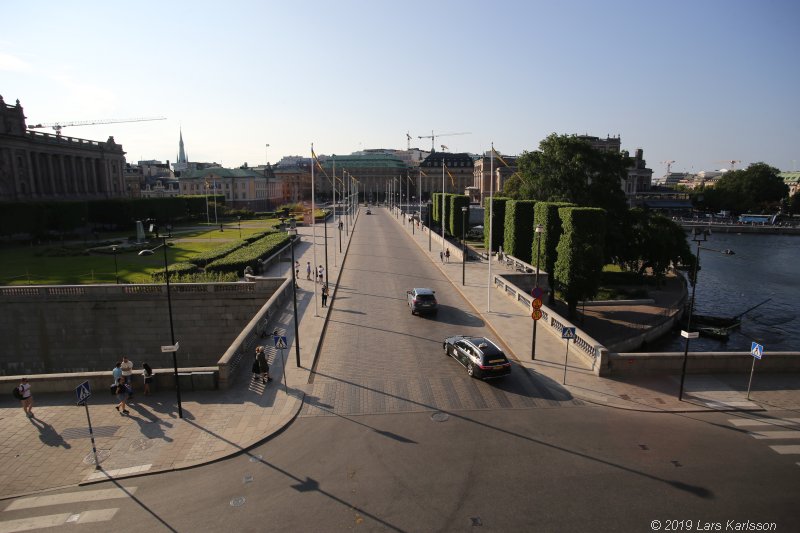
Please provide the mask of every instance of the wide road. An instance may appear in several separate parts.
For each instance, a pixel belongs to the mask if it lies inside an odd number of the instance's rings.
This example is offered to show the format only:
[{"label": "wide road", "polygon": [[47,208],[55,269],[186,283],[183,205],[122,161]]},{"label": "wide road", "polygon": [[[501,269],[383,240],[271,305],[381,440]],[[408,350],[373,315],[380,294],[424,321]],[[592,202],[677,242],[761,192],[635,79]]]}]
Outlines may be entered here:
[{"label": "wide road", "polygon": [[[668,531],[729,531],[745,522],[775,524],[775,531],[800,531],[800,468],[791,455],[780,455],[771,448],[800,423],[797,413],[642,413],[597,406],[571,398],[555,384],[515,366],[512,376],[501,382],[484,383],[469,379],[461,366],[442,354],[441,338],[456,332],[488,334],[477,316],[380,209],[359,219],[304,412],[285,432],[243,455],[196,469],[57,491],[41,499],[3,502],[0,533],[44,528],[49,517],[75,516],[78,522],[65,525],[72,531],[431,531]],[[434,287],[442,307],[436,319],[410,316],[404,292],[414,286]],[[774,419],[775,440],[758,438],[765,416]]]}]

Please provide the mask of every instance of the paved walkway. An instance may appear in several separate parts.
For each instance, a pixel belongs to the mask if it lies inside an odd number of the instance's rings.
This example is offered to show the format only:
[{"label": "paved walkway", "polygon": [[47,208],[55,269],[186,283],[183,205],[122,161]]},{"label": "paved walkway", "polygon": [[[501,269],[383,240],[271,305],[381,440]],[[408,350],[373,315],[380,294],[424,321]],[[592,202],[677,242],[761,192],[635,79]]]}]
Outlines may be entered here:
[{"label": "paved walkway", "polygon": [[[303,242],[296,247],[296,260],[301,263],[298,298],[300,363],[297,367],[291,302],[274,320],[279,332],[288,336],[289,349],[277,354],[269,338],[264,343],[270,356],[273,381],[266,385],[251,380],[249,364],[240,365],[234,385],[227,391],[183,392],[183,419],[177,417],[174,390],[156,391],[149,397],[136,396],[129,416],[120,416],[103,390],[90,400],[89,409],[101,468],[96,470],[88,433],[86,409],[75,406],[70,395],[35,395],[34,419],[28,419],[9,393],[0,402],[0,498],[31,493],[45,489],[190,467],[218,460],[253,447],[281,431],[299,414],[327,311],[319,299],[319,286],[305,277],[305,262],[325,265],[323,227],[318,225],[315,250],[311,228],[298,228]],[[750,402],[745,397],[747,376],[688,376],[683,403],[677,400],[678,380],[673,376],[633,379],[624,381],[598,378],[573,354],[568,360],[565,388],[578,399],[612,407],[659,412],[800,409],[800,392],[796,375],[756,375]],[[488,262],[469,262],[466,266],[465,285],[461,286],[461,263],[440,264],[437,248],[428,253],[428,234],[417,231],[412,235],[408,224],[402,226],[413,240],[440,268],[522,365],[560,385],[564,379],[565,342],[541,327],[537,334],[536,361],[531,361],[531,319],[524,309],[497,290],[487,291]],[[328,273],[332,289],[338,277],[352,228],[342,234],[342,255],[334,223],[328,225]],[[289,257],[281,264],[273,266],[266,276],[290,276]],[[386,209],[373,209],[374,216],[391,216]],[[491,312],[486,303],[491,293]]]}]

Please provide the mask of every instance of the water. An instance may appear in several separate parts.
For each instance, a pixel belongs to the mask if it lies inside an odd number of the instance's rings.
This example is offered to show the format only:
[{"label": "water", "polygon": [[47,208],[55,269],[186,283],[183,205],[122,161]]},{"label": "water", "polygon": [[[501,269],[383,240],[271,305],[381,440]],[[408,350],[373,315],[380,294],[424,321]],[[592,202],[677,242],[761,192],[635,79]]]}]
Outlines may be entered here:
[{"label": "water", "polygon": [[[765,351],[800,351],[800,236],[718,233],[710,236],[706,242],[701,244],[700,263],[695,299],[695,313],[722,316],[737,315],[767,299],[772,300],[743,315],[741,329],[733,330],[727,342],[702,337],[690,341],[690,351],[750,351],[751,342],[755,341],[765,346]],[[676,331],[648,345],[647,351],[684,351],[685,341]],[[709,249],[719,250],[732,249],[736,255],[726,255]],[[690,241],[692,252],[696,254],[696,243]]]}]

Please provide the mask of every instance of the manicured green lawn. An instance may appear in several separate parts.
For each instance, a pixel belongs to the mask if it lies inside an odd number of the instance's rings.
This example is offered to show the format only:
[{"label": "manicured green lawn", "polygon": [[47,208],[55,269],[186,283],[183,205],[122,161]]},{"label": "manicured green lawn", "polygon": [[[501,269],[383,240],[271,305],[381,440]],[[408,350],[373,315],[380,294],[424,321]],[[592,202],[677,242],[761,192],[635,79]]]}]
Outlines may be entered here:
[{"label": "manicured green lawn", "polygon": [[[62,255],[60,251],[65,247],[79,252],[98,244],[90,242],[85,244],[81,242],[55,243],[32,246],[3,247],[0,251],[0,284],[6,285],[115,283],[115,265],[113,253],[95,253],[84,255]],[[225,223],[224,229],[221,233],[218,226],[200,228],[193,226],[189,228],[175,227],[167,249],[167,264],[185,262],[198,253],[206,251],[228,242],[238,241],[240,236],[238,223]],[[128,233],[116,235],[110,234],[102,235],[102,242],[116,241],[120,243],[116,256],[118,275],[121,283],[152,283],[150,274],[164,268],[163,250],[159,248],[154,255],[142,256],[137,255],[142,246],[127,243]],[[242,220],[241,237],[245,238],[273,227],[279,221],[271,220]],[[160,244],[160,240],[153,240],[144,247],[154,248]]]}]

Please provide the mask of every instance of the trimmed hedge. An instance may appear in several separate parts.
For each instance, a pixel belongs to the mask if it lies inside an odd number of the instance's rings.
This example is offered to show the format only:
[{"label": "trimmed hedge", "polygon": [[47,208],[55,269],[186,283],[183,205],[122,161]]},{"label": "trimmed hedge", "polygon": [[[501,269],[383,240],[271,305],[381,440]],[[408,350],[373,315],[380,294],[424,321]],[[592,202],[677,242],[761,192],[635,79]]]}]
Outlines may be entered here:
[{"label": "trimmed hedge", "polygon": [[187,260],[198,266],[204,266],[226,256],[236,250],[275,232],[271,230],[252,235],[240,241],[230,243],[226,243],[210,250],[195,255]]},{"label": "trimmed hedge", "polygon": [[600,286],[604,261],[606,218],[605,210],[597,208],[564,207],[559,209],[559,216],[562,222],[563,233],[557,247],[557,258],[553,276],[568,305],[570,319],[574,317],[578,301],[593,298]]},{"label": "trimmed hedge", "polygon": [[[504,246],[504,233],[505,221],[506,203],[512,199],[504,197],[493,197],[490,204],[490,199],[486,198],[484,202],[484,245],[487,250],[489,247],[489,229],[491,226],[492,232],[492,251],[498,251],[500,246]],[[492,214],[493,220],[490,224],[490,209]]]},{"label": "trimmed hedge", "polygon": [[533,240],[534,216],[534,207],[536,202],[532,200],[511,200],[506,203],[505,210],[504,239],[504,252],[517,258],[527,263],[531,263],[531,250]]},{"label": "trimmed hedge", "polygon": [[271,233],[260,239],[246,246],[240,248],[206,266],[206,272],[231,272],[242,273],[247,266],[251,267],[256,274],[260,271],[260,259],[271,255],[286,244],[291,239],[286,233],[281,232],[277,233]]},{"label": "trimmed hedge", "polygon": [[449,194],[446,200],[448,204],[448,210],[449,216],[447,229],[450,235],[460,238],[462,234],[463,218],[462,207],[469,207],[469,196],[463,195]]},{"label": "trimmed hedge", "polygon": [[[196,265],[189,263],[176,263],[169,265],[169,269],[170,281],[173,282],[176,278],[198,272],[198,269]],[[151,277],[154,282],[163,282],[165,279],[165,269],[162,268],[155,272],[151,273]]]},{"label": "trimmed hedge", "polygon": [[[550,275],[550,283],[549,302],[554,303],[554,292],[556,282],[553,276],[557,254],[557,248],[562,232],[562,225],[559,216],[559,209],[567,207],[578,207],[574,204],[563,202],[538,202],[534,209],[534,226],[539,225],[543,226],[544,231],[541,235],[541,248],[539,261],[542,269]],[[535,238],[531,248],[532,258],[537,253],[534,249],[536,245]]]}]

